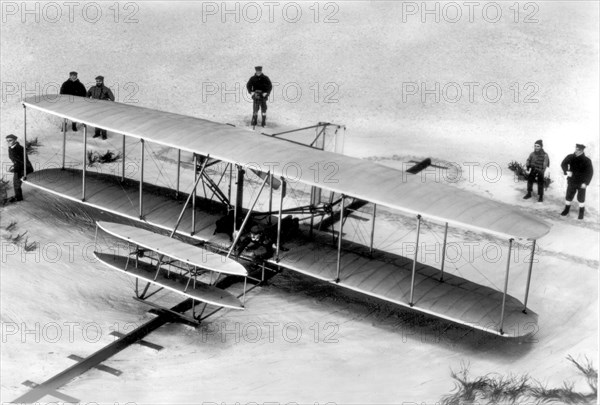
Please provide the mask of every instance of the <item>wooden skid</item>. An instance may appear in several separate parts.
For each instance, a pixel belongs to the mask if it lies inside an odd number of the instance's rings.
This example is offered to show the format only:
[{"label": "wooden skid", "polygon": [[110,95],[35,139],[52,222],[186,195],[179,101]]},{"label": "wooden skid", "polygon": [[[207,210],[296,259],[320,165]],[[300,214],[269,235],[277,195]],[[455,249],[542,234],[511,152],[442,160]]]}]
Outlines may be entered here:
[{"label": "wooden skid", "polygon": [[[226,291],[210,285],[197,281],[194,289],[192,280],[187,290],[183,291],[188,278],[182,278],[178,281],[164,277],[160,277],[155,281],[153,278],[156,271],[156,266],[142,261],[138,261],[138,265],[136,269],[134,260],[129,260],[129,266],[125,269],[128,258],[123,256],[97,252],[93,252],[100,262],[114,269],[146,282],[151,283],[182,295],[186,297],[217,306],[235,309],[244,309],[242,303],[234,296]],[[160,273],[164,276],[167,270],[163,268]]]},{"label": "wooden skid", "polygon": [[247,271],[244,266],[234,260],[196,246],[191,245],[178,240],[143,229],[131,226],[116,223],[99,221],[97,224],[100,229],[116,237],[166,256],[173,258],[185,263],[205,269],[222,273],[241,276],[247,276]]}]

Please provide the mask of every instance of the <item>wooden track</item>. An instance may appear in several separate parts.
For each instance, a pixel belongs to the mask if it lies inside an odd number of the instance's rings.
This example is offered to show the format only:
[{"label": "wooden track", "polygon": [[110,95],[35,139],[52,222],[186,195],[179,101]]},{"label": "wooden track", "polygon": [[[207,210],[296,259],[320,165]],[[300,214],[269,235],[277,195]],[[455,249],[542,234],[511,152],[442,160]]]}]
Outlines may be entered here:
[{"label": "wooden track", "polygon": [[[416,271],[413,309],[491,333],[498,334],[502,300],[502,293],[496,290],[450,274],[446,272],[443,283],[439,281],[439,270],[418,262]],[[357,253],[343,250],[339,286],[350,289],[406,307],[410,307],[409,302],[412,260],[385,252],[377,251],[376,260]],[[144,207],[160,207],[145,215],[144,220],[140,220],[137,211],[138,190],[135,181],[127,187],[115,180],[115,176],[88,174],[86,179],[89,196],[83,204],[117,214],[135,221],[167,230],[172,228],[181,208],[180,204],[168,197],[150,193],[144,195]],[[280,262],[270,259],[270,264],[302,273],[335,284],[337,247],[331,245],[331,236],[315,231],[315,239],[302,238],[285,243],[290,251],[281,253]],[[74,170],[48,169],[28,175],[27,183],[31,185],[81,203],[81,172]],[[516,337],[528,335],[537,329],[537,314],[529,308],[523,313],[523,303],[508,294],[502,337]],[[196,231],[192,237],[209,242],[218,241],[220,248],[227,248],[229,241],[221,234],[213,235],[216,220],[221,216],[198,210]],[[191,209],[187,209],[178,233],[189,235],[191,231]],[[101,200],[98,194],[110,196]]]},{"label": "wooden track", "polygon": [[[187,277],[183,277],[179,280],[163,277],[159,277],[155,282],[154,277],[156,270],[156,266],[139,260],[136,268],[134,260],[130,260],[126,269],[128,258],[123,256],[97,252],[93,252],[100,262],[116,270],[146,282],[154,284],[187,297],[193,299],[217,306],[234,309],[243,309],[242,303],[234,296],[230,293],[226,291],[210,285],[197,281],[194,288],[193,279],[190,283],[188,289],[184,291],[184,288],[187,282]],[[168,270],[162,268],[160,273],[164,276]]]}]

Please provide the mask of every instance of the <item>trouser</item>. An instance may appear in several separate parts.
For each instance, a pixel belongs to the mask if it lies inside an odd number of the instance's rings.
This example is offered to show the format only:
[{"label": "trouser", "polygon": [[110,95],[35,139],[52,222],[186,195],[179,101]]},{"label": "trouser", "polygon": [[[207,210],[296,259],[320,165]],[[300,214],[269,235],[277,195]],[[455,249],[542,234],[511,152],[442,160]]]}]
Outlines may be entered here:
[{"label": "trouser", "polygon": [[18,173],[14,172],[16,173],[13,173],[13,186],[15,195],[15,199],[18,201],[22,201],[23,200],[22,187],[21,189],[22,182],[21,178],[22,174]]},{"label": "trouser", "polygon": [[261,97],[261,98],[254,99],[253,106],[253,116],[256,116],[260,108],[262,115],[265,115],[267,111],[267,98],[265,98]]},{"label": "trouser", "polygon": [[568,184],[565,199],[569,205],[577,193],[577,200],[580,204],[580,208],[585,203],[586,189],[582,189],[581,186],[583,184],[569,181]]},{"label": "trouser", "polygon": [[107,137],[107,131],[103,129],[99,128],[95,128],[95,130],[94,137],[98,137],[100,136],[104,139],[108,138]]},{"label": "trouser", "polygon": [[527,192],[530,193],[533,191],[533,183],[537,181],[538,196],[542,197],[544,194],[544,174],[536,169],[532,169],[528,177],[527,188]]}]

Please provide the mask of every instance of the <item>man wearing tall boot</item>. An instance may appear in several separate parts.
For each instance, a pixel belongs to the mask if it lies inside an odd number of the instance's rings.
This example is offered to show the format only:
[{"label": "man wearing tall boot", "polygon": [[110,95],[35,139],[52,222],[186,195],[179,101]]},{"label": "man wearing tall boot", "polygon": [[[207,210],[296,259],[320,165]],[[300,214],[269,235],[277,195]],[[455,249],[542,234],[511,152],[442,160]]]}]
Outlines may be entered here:
[{"label": "man wearing tall boot", "polygon": [[543,140],[537,140],[534,145],[534,151],[529,156],[526,162],[526,167],[529,171],[527,185],[527,193],[522,199],[527,199],[531,198],[533,189],[533,183],[537,181],[538,202],[543,202],[545,178],[545,172],[549,164],[549,159],[548,155],[543,148]]},{"label": "man wearing tall boot", "polygon": [[[115,101],[115,98],[110,88],[104,85],[104,76],[97,76],[95,79],[97,85],[90,87],[86,94],[86,97],[94,99]],[[99,128],[95,128],[94,138],[101,136],[103,140],[107,140],[107,130]]]},{"label": "man wearing tall boot", "polygon": [[34,170],[27,156],[25,156],[24,149],[17,140],[18,138],[13,134],[9,134],[6,138],[8,149],[8,154],[9,158],[13,164],[8,170],[13,173],[13,186],[15,195],[7,202],[16,202],[24,200],[21,186],[22,184],[22,177],[33,172]]},{"label": "man wearing tall boot", "polygon": [[[86,89],[83,83],[80,82],[78,78],[78,73],[72,70],[69,74],[69,79],[65,81],[62,85],[60,89],[60,95],[70,95],[82,97],[86,97]],[[72,130],[77,132],[77,124],[74,120],[72,123]],[[67,128],[65,123],[64,131],[66,132]]]},{"label": "man wearing tall boot", "polygon": [[581,144],[576,144],[575,152],[566,156],[562,162],[561,167],[567,179],[568,186],[567,186],[565,207],[561,214],[563,217],[569,214],[573,198],[577,193],[577,200],[579,203],[579,212],[578,219],[582,220],[584,217],[586,189],[590,182],[593,176],[593,167],[590,159],[584,153],[585,146]]},{"label": "man wearing tall boot", "polygon": [[272,84],[269,78],[262,73],[262,66],[255,66],[255,74],[251,77],[247,83],[247,91],[252,95],[253,103],[253,112],[251,124],[253,127],[257,125],[257,120],[258,110],[261,109],[262,119],[261,127],[265,127],[266,123],[267,100],[272,89]]}]

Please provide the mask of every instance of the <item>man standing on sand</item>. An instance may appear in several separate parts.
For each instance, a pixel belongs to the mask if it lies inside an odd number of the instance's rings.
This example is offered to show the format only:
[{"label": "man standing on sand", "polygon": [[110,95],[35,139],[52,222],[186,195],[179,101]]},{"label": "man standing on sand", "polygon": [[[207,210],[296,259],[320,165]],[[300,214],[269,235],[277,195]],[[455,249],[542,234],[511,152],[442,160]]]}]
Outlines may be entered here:
[{"label": "man standing on sand", "polygon": [[[69,74],[69,79],[65,81],[62,85],[60,89],[60,95],[71,95],[75,96],[86,97],[86,90],[84,85],[78,79],[78,73],[72,70]],[[72,122],[72,130],[77,132],[76,122]],[[66,131],[66,127],[64,130]]]},{"label": "man standing on sand", "polygon": [[23,196],[21,187],[22,183],[22,177],[26,174],[32,173],[34,170],[28,158],[25,157],[26,160],[24,165],[24,148],[17,141],[17,137],[13,134],[9,134],[6,138],[8,149],[8,155],[13,164],[9,171],[13,172],[13,186],[15,195],[8,201],[10,202],[23,201]]},{"label": "man standing on sand", "polygon": [[527,193],[522,199],[527,199],[531,198],[533,189],[533,183],[537,181],[538,202],[543,202],[544,186],[545,181],[544,176],[546,169],[549,165],[549,158],[547,153],[543,149],[543,140],[537,140],[534,145],[534,151],[529,156],[526,162],[526,168],[530,170],[527,181]]},{"label": "man standing on sand", "polygon": [[268,76],[262,74],[262,66],[255,66],[255,75],[252,76],[247,83],[247,91],[252,95],[253,103],[253,112],[251,126],[257,126],[257,117],[259,108],[261,109],[262,119],[261,127],[265,127],[266,123],[267,100],[272,89],[272,84]]},{"label": "man standing on sand", "polygon": [[[104,76],[98,76],[94,79],[96,80],[96,85],[91,87],[87,92],[86,96],[89,98],[114,101],[115,97],[110,89],[104,85]],[[101,136],[103,140],[107,140],[107,131],[99,128],[95,128],[94,138]]]},{"label": "man standing on sand", "polygon": [[561,164],[561,167],[567,179],[568,186],[567,187],[565,200],[565,207],[561,214],[563,217],[569,214],[571,203],[576,193],[579,204],[579,212],[578,219],[582,220],[584,217],[586,189],[590,182],[593,176],[593,167],[590,159],[584,153],[585,146],[581,144],[576,144],[575,153],[567,155]]}]

